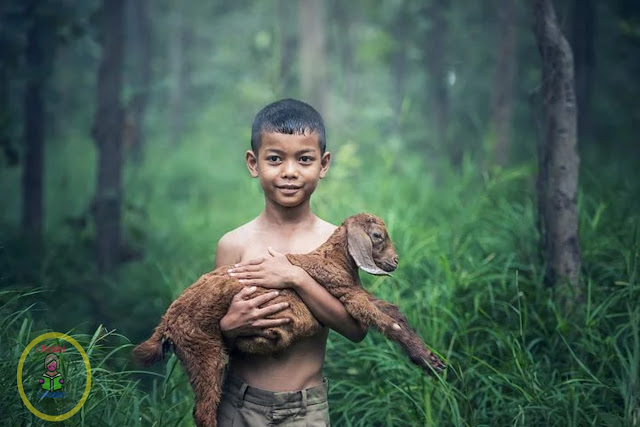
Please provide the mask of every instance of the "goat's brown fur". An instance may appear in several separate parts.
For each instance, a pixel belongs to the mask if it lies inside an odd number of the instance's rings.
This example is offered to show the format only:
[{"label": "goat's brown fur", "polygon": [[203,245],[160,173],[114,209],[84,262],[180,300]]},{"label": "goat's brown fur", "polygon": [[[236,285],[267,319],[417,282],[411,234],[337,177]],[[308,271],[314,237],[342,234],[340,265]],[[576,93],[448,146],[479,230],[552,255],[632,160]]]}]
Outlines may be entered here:
[{"label": "goat's brown fur", "polygon": [[[347,311],[354,319],[377,329],[390,339],[400,344],[413,362],[430,374],[444,370],[443,362],[430,351],[409,325],[407,319],[393,304],[380,300],[362,288],[358,274],[358,267],[372,274],[387,274],[397,267],[397,256],[383,222],[373,215],[359,214],[348,218],[334,232],[326,242],[313,252],[306,254],[287,254],[287,258],[294,265],[299,266],[343,303]],[[234,295],[244,287],[225,273],[231,266],[224,266],[206,274],[185,290],[179,298],[171,304],[150,339],[139,345],[133,351],[135,357],[147,366],[162,359],[166,350],[170,345],[184,367],[193,387],[195,396],[194,418],[197,426],[217,426],[216,417],[227,360],[227,352],[218,322],[226,313]],[[313,335],[321,329],[319,324],[294,290],[283,290],[275,301],[288,301],[291,306],[276,317],[290,317],[291,323],[267,330],[267,337],[245,337],[236,342],[241,351],[259,354],[273,353],[282,350],[301,338]],[[262,288],[261,293],[270,291]]]}]

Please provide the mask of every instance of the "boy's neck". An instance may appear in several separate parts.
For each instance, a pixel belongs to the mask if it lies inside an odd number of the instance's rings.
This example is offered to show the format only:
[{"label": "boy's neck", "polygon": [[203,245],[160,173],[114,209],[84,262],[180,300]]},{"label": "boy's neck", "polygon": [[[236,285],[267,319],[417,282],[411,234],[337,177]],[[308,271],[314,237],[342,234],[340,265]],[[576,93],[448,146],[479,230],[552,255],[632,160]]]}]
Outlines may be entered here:
[{"label": "boy's neck", "polygon": [[281,226],[292,226],[303,225],[314,222],[316,218],[310,208],[309,200],[295,207],[285,207],[278,205],[267,199],[264,212],[260,216],[261,220],[268,225]]}]

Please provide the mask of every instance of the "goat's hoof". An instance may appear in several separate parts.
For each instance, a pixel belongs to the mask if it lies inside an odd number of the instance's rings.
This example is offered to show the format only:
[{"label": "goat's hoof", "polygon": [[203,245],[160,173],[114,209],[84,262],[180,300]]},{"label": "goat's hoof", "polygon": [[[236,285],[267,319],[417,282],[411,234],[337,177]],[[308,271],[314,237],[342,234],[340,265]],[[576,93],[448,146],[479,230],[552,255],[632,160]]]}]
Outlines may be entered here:
[{"label": "goat's hoof", "polygon": [[429,366],[430,369],[434,372],[438,374],[442,373],[446,368],[446,366],[442,360],[437,356],[435,354],[431,354],[426,361]]},{"label": "goat's hoof", "polygon": [[428,374],[432,375],[439,374],[445,370],[446,366],[442,360],[438,356],[433,353],[429,351],[424,353],[419,359],[416,364],[417,364]]}]

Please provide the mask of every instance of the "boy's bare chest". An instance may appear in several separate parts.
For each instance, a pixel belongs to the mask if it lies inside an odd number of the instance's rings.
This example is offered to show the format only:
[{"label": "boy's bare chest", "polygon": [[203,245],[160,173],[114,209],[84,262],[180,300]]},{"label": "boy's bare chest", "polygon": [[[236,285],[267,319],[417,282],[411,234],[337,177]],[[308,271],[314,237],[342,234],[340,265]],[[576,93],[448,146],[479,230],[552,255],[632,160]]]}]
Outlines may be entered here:
[{"label": "boy's bare chest", "polygon": [[257,258],[265,256],[269,256],[268,248],[271,247],[277,251],[284,254],[291,253],[307,253],[314,250],[325,242],[328,236],[312,234],[304,236],[297,236],[289,238],[284,238],[281,236],[273,236],[262,234],[249,237],[243,246],[240,262],[248,261]]}]

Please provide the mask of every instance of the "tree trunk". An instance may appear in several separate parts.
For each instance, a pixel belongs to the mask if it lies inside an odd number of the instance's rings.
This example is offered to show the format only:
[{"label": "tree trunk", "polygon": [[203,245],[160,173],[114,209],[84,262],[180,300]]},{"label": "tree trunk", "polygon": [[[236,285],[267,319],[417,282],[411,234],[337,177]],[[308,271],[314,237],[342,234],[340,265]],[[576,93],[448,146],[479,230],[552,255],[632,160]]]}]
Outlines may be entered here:
[{"label": "tree trunk", "polygon": [[498,5],[499,27],[500,31],[498,43],[498,54],[494,76],[491,110],[491,137],[493,141],[493,151],[492,155],[494,163],[503,166],[508,165],[511,142],[511,123],[514,105],[514,85],[517,66],[517,52],[516,48],[517,36],[517,9],[516,0],[506,0]]},{"label": "tree trunk", "polygon": [[394,113],[393,128],[394,133],[399,133],[401,129],[401,123],[402,107],[406,93],[406,83],[408,71],[408,59],[407,55],[408,35],[409,28],[406,22],[410,22],[410,18],[404,8],[400,8],[394,21],[391,31],[394,38],[395,46],[391,55],[391,63],[394,89],[392,90],[393,96],[392,104]]},{"label": "tree trunk", "polygon": [[350,3],[339,0],[334,0],[331,5],[332,14],[332,20],[336,23],[337,31],[337,37],[333,38],[336,50],[339,52],[340,63],[342,72],[342,86],[343,92],[348,104],[351,105],[353,101],[354,87],[353,83],[354,69],[353,58],[352,37],[350,28],[353,24],[354,18],[353,7]]},{"label": "tree trunk", "polygon": [[278,0],[277,6],[278,14],[280,37],[280,54],[279,75],[280,79],[279,86],[279,90],[281,98],[294,97],[295,86],[296,88],[294,71],[295,55],[298,43],[295,32],[295,28],[292,29],[290,24],[295,18],[295,10],[293,10],[289,1],[285,0]]},{"label": "tree trunk", "polygon": [[540,199],[541,233],[546,261],[546,279],[548,284],[553,285],[568,283],[573,293],[573,302],[580,302],[582,294],[579,279],[581,263],[578,233],[577,199],[579,163],[576,132],[576,102],[574,89],[573,62],[571,49],[558,24],[551,0],[536,0],[534,4],[534,31],[542,61],[543,132],[539,142],[539,157],[538,198]]},{"label": "tree trunk", "polygon": [[325,5],[324,0],[300,0],[298,4],[299,20],[298,18],[300,36],[299,51],[301,87],[304,100],[309,103],[324,116],[328,113],[327,74],[327,63],[325,31]]},{"label": "tree trunk", "polygon": [[182,136],[184,125],[184,102],[187,85],[187,75],[186,36],[186,30],[183,19],[183,12],[180,8],[180,3],[175,3],[170,13],[169,32],[170,30],[169,55],[171,82],[169,109],[170,137],[173,144],[178,145]]},{"label": "tree trunk", "polygon": [[123,113],[120,100],[122,84],[124,45],[124,0],[103,0],[101,15],[101,25],[102,57],[98,72],[97,83],[97,104],[92,133],[98,148],[98,171],[96,192],[94,204],[95,211],[97,262],[99,271],[104,274],[112,272],[117,265],[121,238],[121,209],[122,193],[121,182]]},{"label": "tree trunk", "polygon": [[453,165],[460,165],[462,158],[462,153],[457,145],[453,146],[448,143],[449,121],[450,108],[447,81],[446,50],[446,36],[448,29],[447,14],[449,7],[449,0],[432,0],[424,10],[429,25],[424,46],[424,58],[428,72],[429,87],[429,97],[431,101],[431,121],[434,131],[437,146],[445,151]]},{"label": "tree trunk", "polygon": [[17,166],[20,162],[20,155],[16,146],[16,142],[14,139],[12,129],[15,126],[14,121],[14,115],[10,103],[10,77],[13,70],[9,71],[9,66],[5,63],[0,64],[0,164],[4,164],[10,167]]},{"label": "tree trunk", "polygon": [[[47,79],[51,71],[54,43],[54,34],[50,23],[34,18],[27,36],[26,56],[26,68],[28,75],[24,95],[24,130],[25,154],[23,166],[22,184],[23,188],[22,215],[22,228],[25,234],[35,241],[40,241],[42,234],[44,213],[43,202],[44,147],[45,123],[45,112],[44,95]],[[36,3],[32,3],[30,16],[36,17]]]},{"label": "tree trunk", "polygon": [[574,55],[575,73],[578,119],[578,138],[583,141],[590,133],[590,103],[591,85],[595,62],[594,38],[595,24],[595,19],[593,0],[572,0],[572,34],[571,38]]},{"label": "tree trunk", "polygon": [[134,76],[133,80],[134,92],[130,102],[128,112],[130,116],[131,132],[125,139],[130,145],[133,160],[137,164],[142,163],[145,141],[144,122],[151,78],[151,22],[149,15],[148,0],[134,0],[129,2],[132,21],[132,35],[135,57],[133,63]]}]

